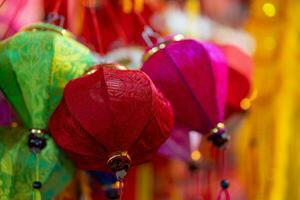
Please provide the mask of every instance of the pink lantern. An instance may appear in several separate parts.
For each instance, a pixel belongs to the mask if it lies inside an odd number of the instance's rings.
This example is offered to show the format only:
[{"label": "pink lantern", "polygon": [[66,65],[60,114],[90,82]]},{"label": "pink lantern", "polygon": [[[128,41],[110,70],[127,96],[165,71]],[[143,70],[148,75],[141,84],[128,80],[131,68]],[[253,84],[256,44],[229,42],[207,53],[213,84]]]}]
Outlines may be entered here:
[{"label": "pink lantern", "polygon": [[3,4],[1,8],[0,17],[0,38],[4,39],[12,35],[18,31],[21,28],[26,25],[28,25],[35,22],[41,21],[43,17],[43,13],[42,2],[41,0],[6,0]]},{"label": "pink lantern", "polygon": [[251,57],[238,48],[232,45],[224,45],[219,47],[221,47],[224,53],[227,60],[229,69],[228,80],[228,93],[226,107],[226,118],[235,113],[239,113],[244,111],[249,108],[250,104],[244,105],[248,98],[252,87],[253,65],[253,61]]},{"label": "pink lantern", "polygon": [[204,43],[189,39],[176,41],[176,36],[175,39],[158,45],[149,50],[145,55],[145,61],[141,70],[149,75],[154,83],[170,101],[173,107],[175,116],[175,126],[180,127],[182,134],[186,135],[189,131],[193,130],[203,134],[209,134],[209,139],[218,147],[222,146],[229,139],[225,132],[223,123],[224,119],[227,88],[227,65],[223,54],[214,44]]}]

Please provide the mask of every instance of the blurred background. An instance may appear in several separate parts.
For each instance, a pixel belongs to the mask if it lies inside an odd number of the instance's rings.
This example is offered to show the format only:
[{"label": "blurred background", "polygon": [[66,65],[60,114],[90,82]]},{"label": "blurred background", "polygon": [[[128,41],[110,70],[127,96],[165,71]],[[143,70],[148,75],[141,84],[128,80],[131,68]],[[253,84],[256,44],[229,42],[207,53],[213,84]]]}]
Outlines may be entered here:
[{"label": "blurred background", "polygon": [[[34,22],[44,21],[53,22],[69,30],[83,43],[93,50],[99,58],[113,59],[138,70],[141,63],[141,59],[146,45],[141,35],[145,26],[149,26],[161,36],[168,36],[178,34],[201,40],[209,40],[221,45],[235,45],[253,63],[253,67],[248,71],[251,82],[251,88],[247,99],[241,103],[241,107],[246,107],[247,111],[235,114],[227,120],[231,141],[226,152],[226,170],[227,177],[231,184],[229,190],[232,200],[300,200],[300,157],[298,153],[300,149],[300,139],[298,131],[298,122],[300,125],[300,91],[299,87],[300,61],[300,0],[288,0],[284,1],[276,0],[100,0],[96,1],[72,0],[1,0],[0,15],[0,40],[5,40],[17,32],[23,27]],[[207,176],[210,167],[205,156],[206,149],[205,140],[201,140],[200,153],[194,156],[202,162],[200,171],[192,174],[185,161],[162,156],[158,156],[150,163],[135,168],[130,172],[123,191],[124,199],[136,200],[181,200],[214,199],[219,189],[214,183],[208,182]],[[81,191],[85,199],[98,199],[97,188],[102,187],[100,183],[94,183],[82,172],[78,171],[77,181],[69,186]],[[74,190],[68,189],[56,199],[73,199]],[[209,190],[210,195],[204,194]],[[232,60],[239,59],[233,56]]]}]

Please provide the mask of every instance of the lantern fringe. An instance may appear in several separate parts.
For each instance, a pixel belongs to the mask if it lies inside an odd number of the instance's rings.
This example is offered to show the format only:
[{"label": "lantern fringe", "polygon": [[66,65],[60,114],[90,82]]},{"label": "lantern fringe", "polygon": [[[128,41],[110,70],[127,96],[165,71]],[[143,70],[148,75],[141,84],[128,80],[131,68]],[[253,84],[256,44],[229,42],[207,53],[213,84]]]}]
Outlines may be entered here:
[{"label": "lantern fringe", "polygon": [[[35,181],[41,181],[39,180],[40,176],[39,177],[40,172],[39,168],[40,160],[38,153],[34,153],[35,155],[36,160],[35,163]],[[40,200],[42,199],[40,189],[35,189],[34,187],[33,192],[33,200]]]},{"label": "lantern fringe", "polygon": [[218,195],[217,200],[222,200],[223,194],[225,196],[225,200],[230,200],[230,198],[231,200],[230,195],[227,189],[224,189],[220,190],[220,191]]},{"label": "lantern fringe", "polygon": [[42,200],[41,194],[40,190],[34,189],[33,196],[33,200]]}]

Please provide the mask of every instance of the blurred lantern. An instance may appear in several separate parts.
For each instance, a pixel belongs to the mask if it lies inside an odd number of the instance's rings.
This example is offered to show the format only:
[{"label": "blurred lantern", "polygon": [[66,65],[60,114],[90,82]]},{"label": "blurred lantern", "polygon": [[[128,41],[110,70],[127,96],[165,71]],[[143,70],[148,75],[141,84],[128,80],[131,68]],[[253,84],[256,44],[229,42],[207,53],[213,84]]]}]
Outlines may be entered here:
[{"label": "blurred lantern", "polygon": [[194,161],[199,161],[201,157],[192,156],[194,151],[195,156],[195,152],[199,152],[198,150],[201,140],[201,136],[198,132],[192,131],[191,131],[187,128],[177,123],[173,129],[170,138],[163,144],[159,150],[159,153],[167,156],[171,158],[175,158],[180,159],[187,162]]},{"label": "blurred lantern", "polygon": [[[19,200],[28,199],[51,199],[60,192],[71,179],[73,176],[74,170],[71,164],[60,152],[53,141],[46,135],[42,138],[48,143],[43,148],[38,157],[28,147],[28,130],[23,128],[0,128],[0,163],[1,167],[0,174],[0,191],[1,189],[0,199],[6,200],[11,199]],[[41,193],[39,198],[34,192],[35,189],[40,189]],[[39,158],[39,162],[35,161]]]},{"label": "blurred lantern", "polygon": [[[52,153],[53,160],[63,157],[55,145],[51,145],[53,142],[47,133],[48,121],[50,116],[55,109],[61,98],[65,84],[70,80],[84,73],[87,68],[93,64],[93,55],[87,48],[77,42],[72,38],[70,33],[63,29],[49,24],[36,24],[26,28],[0,45],[0,87],[13,107],[23,123],[24,127],[29,129],[24,137],[28,138],[28,146],[21,148],[27,148],[31,150],[31,161],[36,163],[36,167],[29,168],[37,174],[36,179],[33,184],[31,182],[29,187],[33,187],[37,200],[41,195],[42,185],[47,184],[47,177],[39,181],[39,175],[41,172],[39,166],[45,167],[43,158],[44,149],[47,153],[48,145]],[[57,173],[65,170],[62,165],[62,169],[57,168]],[[16,184],[16,188],[23,187],[20,185]],[[51,165],[48,170],[51,171]],[[56,185],[51,186],[56,188]]]},{"label": "blurred lantern", "polygon": [[220,147],[229,139],[225,133],[223,125],[225,104],[227,88],[227,66],[223,55],[218,48],[210,44],[204,44],[194,40],[178,40],[178,36],[175,36],[173,41],[167,41],[152,48],[145,54],[145,62],[143,65],[142,70],[148,74],[156,85],[170,101],[173,107],[176,121],[181,127],[185,127],[187,131],[183,131],[183,135],[192,129],[202,134],[209,134],[209,138],[216,146]]},{"label": "blurred lantern", "polygon": [[234,113],[238,113],[243,112],[249,109],[251,105],[250,92],[252,88],[253,61],[252,61],[251,57],[238,48],[234,46],[230,45],[224,45],[219,47],[221,47],[226,57],[228,64],[229,68],[228,81],[228,92],[226,108],[226,118],[234,114]]},{"label": "blurred lantern", "polygon": [[[150,17],[153,13],[150,7],[142,3],[143,6],[136,10],[135,9],[127,10],[123,7],[119,0],[103,0],[97,5],[85,4],[85,13],[83,18],[83,22],[82,31],[80,35],[85,40],[87,44],[94,45],[97,52],[102,53],[106,53],[113,49],[121,47],[125,45],[140,45],[144,46],[145,44],[141,35],[145,25],[144,23],[149,24]],[[139,16],[142,16],[144,22],[141,22]],[[91,23],[91,19],[96,18],[95,22]],[[98,30],[99,37],[96,35]]]},{"label": "blurred lantern", "polygon": [[250,0],[228,0],[224,1],[216,0],[211,0],[209,1],[201,1],[202,5],[202,10],[205,16],[207,16],[217,22],[233,27],[241,27],[246,18],[247,18],[249,6],[250,4]]},{"label": "blurred lantern", "polygon": [[[45,16],[48,17],[54,14],[54,15],[59,16],[62,20],[63,18],[63,27],[64,27],[72,32],[72,33],[77,34],[81,32],[84,13],[83,9],[83,2],[89,2],[90,0],[89,1],[83,0],[58,0],[52,1],[46,0],[42,0]],[[73,14],[76,13],[76,15]]]},{"label": "blurred lantern", "polygon": [[18,31],[24,26],[41,20],[43,16],[42,7],[42,1],[40,0],[3,0],[1,1],[0,10],[0,37],[1,39],[5,39],[14,34]]},{"label": "blurred lantern", "polygon": [[[128,6],[125,6],[126,2],[120,2],[120,0],[80,0],[76,1],[72,0],[60,0],[54,1],[44,0],[45,11],[46,15],[54,12],[64,17],[65,21],[64,26],[70,30],[80,38],[86,44],[91,48],[99,53],[106,53],[113,49],[121,47],[128,44],[131,45],[145,45],[140,33],[143,31],[144,25],[137,16],[137,14],[142,16],[144,22],[148,24],[153,13],[152,8],[142,1],[138,0],[136,5],[135,3],[133,9],[128,10]],[[74,17],[74,9],[77,15]]]},{"label": "blurred lantern", "polygon": [[[197,132],[208,135],[208,139],[217,147],[221,147],[228,141],[229,137],[225,132],[225,128],[223,122],[224,119],[227,87],[227,65],[224,56],[219,48],[212,44],[208,43],[203,43],[193,40],[181,40],[177,41],[167,41],[167,43],[162,43],[157,47],[150,49],[145,55],[146,60],[142,68],[152,79],[156,85],[170,101],[173,107],[175,116],[175,127],[172,132],[171,136],[161,148],[161,152],[165,154],[169,152],[174,156],[183,159],[188,162],[190,171],[193,172],[199,171],[201,157],[201,153],[198,149],[201,141],[201,137],[197,136]],[[190,180],[195,187],[193,192],[199,193],[199,178],[197,173],[194,173]]]},{"label": "blurred lantern", "polygon": [[79,168],[86,170],[107,171],[115,172],[118,179],[122,179],[131,165],[137,165],[148,161],[169,135],[173,122],[171,107],[169,103],[157,90],[147,75],[140,71],[122,70],[118,70],[105,67],[98,67],[97,69],[89,72],[84,76],[72,81],[66,86],[63,99],[50,120],[50,130],[57,143],[69,156]]}]

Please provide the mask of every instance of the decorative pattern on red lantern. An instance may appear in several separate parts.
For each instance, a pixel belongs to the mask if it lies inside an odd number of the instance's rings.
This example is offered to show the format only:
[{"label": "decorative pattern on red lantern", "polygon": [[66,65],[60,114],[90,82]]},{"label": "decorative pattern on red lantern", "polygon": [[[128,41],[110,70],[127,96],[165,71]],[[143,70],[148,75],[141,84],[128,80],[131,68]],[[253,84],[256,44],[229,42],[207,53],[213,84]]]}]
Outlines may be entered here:
[{"label": "decorative pattern on red lantern", "polygon": [[60,104],[51,119],[50,124],[51,134],[57,143],[69,156],[79,168],[86,170],[94,170],[111,171],[115,172],[118,178],[122,180],[130,166],[140,164],[150,160],[152,156],[163,142],[167,139],[173,126],[173,115],[171,107],[169,103],[165,98],[156,88],[148,76],[144,73],[140,71],[130,70],[119,70],[100,66],[91,72],[80,78],[73,80],[65,87],[64,96]]}]

